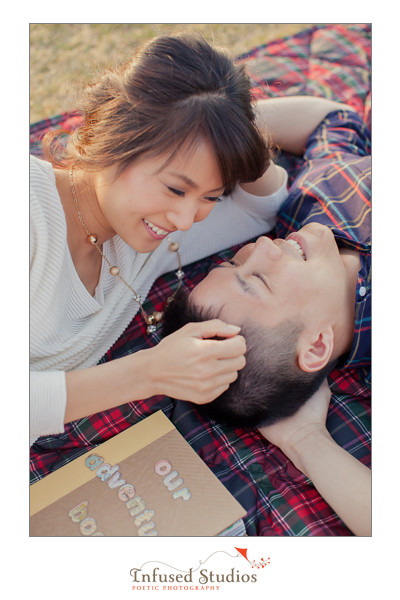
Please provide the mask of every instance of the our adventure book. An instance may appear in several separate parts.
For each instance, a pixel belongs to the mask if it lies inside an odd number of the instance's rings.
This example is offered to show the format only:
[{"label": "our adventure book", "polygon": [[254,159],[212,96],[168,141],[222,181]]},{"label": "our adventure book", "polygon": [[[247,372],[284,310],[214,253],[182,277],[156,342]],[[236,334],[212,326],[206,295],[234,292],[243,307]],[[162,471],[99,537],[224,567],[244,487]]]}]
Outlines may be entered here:
[{"label": "our adventure book", "polygon": [[245,511],[194,451],[162,411],[158,411],[34,484],[30,487],[30,536],[186,536],[245,535],[243,520]]}]

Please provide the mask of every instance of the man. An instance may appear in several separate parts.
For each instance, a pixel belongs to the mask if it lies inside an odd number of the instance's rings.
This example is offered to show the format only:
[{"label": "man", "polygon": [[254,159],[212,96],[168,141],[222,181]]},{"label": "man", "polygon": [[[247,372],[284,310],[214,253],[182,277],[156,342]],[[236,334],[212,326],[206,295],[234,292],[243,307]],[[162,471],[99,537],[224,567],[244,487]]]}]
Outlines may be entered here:
[{"label": "man", "polygon": [[[371,239],[370,133],[360,117],[348,107],[321,114],[304,97],[291,118],[268,115],[265,120],[276,141],[276,131],[283,131],[279,146],[299,154],[301,136],[295,137],[299,127],[305,130],[311,113],[322,118],[305,143],[304,163],[278,216],[276,240],[263,237],[239,250],[232,260],[212,270],[190,295],[188,304],[179,300],[171,310],[165,333],[186,321],[217,318],[240,326],[247,344],[246,365],[230,388],[206,408],[210,416],[236,424],[258,427],[265,436],[279,446],[314,483],[326,499],[355,533],[369,533],[369,497],[370,475],[368,469],[345,452],[330,437],[325,427],[328,404],[326,389],[317,390],[335,364],[357,369],[364,382],[370,385]],[[300,124],[296,130],[295,117]]]},{"label": "man", "polygon": [[189,304],[179,299],[167,318],[166,333],[185,322],[218,318],[241,327],[247,345],[246,366],[226,392],[208,407],[210,414],[228,421],[253,427],[274,422],[293,414],[317,389],[336,363],[358,369],[362,378],[370,385],[371,220],[370,181],[371,172],[369,131],[355,112],[346,108],[329,114],[307,140],[304,156],[305,164],[291,187],[289,197],[278,214],[277,240],[262,237],[240,249],[230,262],[219,265],[190,293]]}]

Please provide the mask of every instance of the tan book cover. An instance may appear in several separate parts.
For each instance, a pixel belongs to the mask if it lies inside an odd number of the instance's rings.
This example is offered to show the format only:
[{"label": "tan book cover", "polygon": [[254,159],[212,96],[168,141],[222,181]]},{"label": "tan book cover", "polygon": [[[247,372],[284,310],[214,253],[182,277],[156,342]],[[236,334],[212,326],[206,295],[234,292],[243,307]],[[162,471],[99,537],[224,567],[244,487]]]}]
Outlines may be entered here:
[{"label": "tan book cover", "polygon": [[245,515],[245,510],[219,481],[163,413],[159,411],[78,458],[31,486],[30,491],[30,536],[210,536],[219,535]]}]

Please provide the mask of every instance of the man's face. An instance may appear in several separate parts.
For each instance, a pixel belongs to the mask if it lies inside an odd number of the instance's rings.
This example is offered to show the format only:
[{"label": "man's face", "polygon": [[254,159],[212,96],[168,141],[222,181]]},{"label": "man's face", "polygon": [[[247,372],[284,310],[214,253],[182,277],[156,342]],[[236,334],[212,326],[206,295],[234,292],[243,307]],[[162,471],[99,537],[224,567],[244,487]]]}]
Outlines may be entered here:
[{"label": "man's face", "polygon": [[201,283],[191,292],[190,299],[196,306],[222,308],[218,316],[229,323],[242,325],[245,321],[273,327],[289,319],[295,319],[306,328],[334,323],[340,316],[345,289],[346,274],[333,234],[328,227],[315,223],[311,223],[284,239],[271,240],[266,237],[260,237],[257,241],[241,248],[230,262],[226,262],[211,271]]}]

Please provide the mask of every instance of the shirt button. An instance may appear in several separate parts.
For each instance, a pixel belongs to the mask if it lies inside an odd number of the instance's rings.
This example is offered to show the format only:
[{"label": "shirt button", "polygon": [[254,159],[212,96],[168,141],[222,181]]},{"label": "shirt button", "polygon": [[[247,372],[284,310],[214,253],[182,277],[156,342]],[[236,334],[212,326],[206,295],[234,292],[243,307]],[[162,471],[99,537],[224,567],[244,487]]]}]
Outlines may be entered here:
[{"label": "shirt button", "polygon": [[365,296],[365,295],[367,291],[365,287],[363,286],[361,286],[359,290],[359,294],[361,297]]}]

